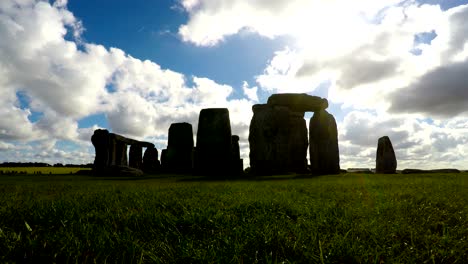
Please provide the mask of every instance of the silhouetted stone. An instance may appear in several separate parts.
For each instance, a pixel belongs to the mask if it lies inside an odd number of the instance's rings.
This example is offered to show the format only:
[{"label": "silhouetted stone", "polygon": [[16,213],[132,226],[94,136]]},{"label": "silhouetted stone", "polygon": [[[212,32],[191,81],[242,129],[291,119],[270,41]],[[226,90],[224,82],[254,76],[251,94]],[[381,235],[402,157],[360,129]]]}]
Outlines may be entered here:
[{"label": "silhouetted stone", "polygon": [[340,173],[338,140],[338,136],[336,122],[333,116],[323,109],[314,113],[313,117],[310,119],[309,130],[309,137],[310,169],[313,174],[336,174]]},{"label": "silhouetted stone", "polygon": [[213,175],[216,174],[220,176],[231,173],[231,129],[228,109],[224,108],[211,108],[207,109],[202,109],[199,116],[197,136],[197,145],[195,157],[195,166],[196,173],[201,174]]},{"label": "silhouetted stone", "polygon": [[288,107],[291,111],[296,112],[308,112],[306,111],[316,112],[321,110],[325,110],[328,106],[328,102],[327,99],[315,96],[311,96],[306,94],[288,93],[282,94],[274,94],[269,97],[267,104],[273,106],[284,106]]},{"label": "silhouetted stone", "polygon": [[378,144],[376,156],[376,173],[380,173],[391,174],[396,173],[397,162],[394,150],[391,142],[388,136],[385,136],[378,139]]},{"label": "silhouetted stone", "polygon": [[286,168],[283,163],[284,161],[281,157],[280,153],[287,153],[288,148],[287,143],[287,138],[286,126],[283,124],[288,124],[290,110],[285,107],[275,107],[265,104],[258,104],[253,106],[252,105],[253,116],[249,127],[250,163],[251,172],[258,175],[268,175],[285,172]]},{"label": "silhouetted stone", "polygon": [[166,171],[168,167],[167,160],[167,149],[163,149],[161,152],[161,165],[162,169]]},{"label": "silhouetted stone", "polygon": [[129,151],[129,167],[140,169],[142,168],[142,147],[137,145],[131,145]]},{"label": "silhouetted stone", "polygon": [[152,173],[157,172],[160,168],[160,163],[158,159],[158,152],[156,148],[154,147],[148,147],[145,151],[143,157],[143,165],[142,167],[144,172],[148,173]]},{"label": "silhouetted stone", "polygon": [[278,174],[290,172],[303,172],[306,170],[307,138],[307,130],[305,122],[303,118],[304,113],[294,112],[290,111],[288,107],[280,106],[273,106],[266,104],[261,105],[254,105],[252,109],[254,113],[250,125],[249,133],[250,155],[250,162],[251,172],[258,175],[263,175]]},{"label": "silhouetted stone", "polygon": [[127,155],[127,146],[131,144],[130,154],[131,158],[130,165],[136,168],[141,168],[142,160],[141,156],[142,151],[142,147],[154,147],[154,144],[147,142],[139,141],[121,136],[110,132],[104,129],[95,130],[91,140],[95,148],[96,154],[93,167],[93,171],[97,174],[110,172],[110,166],[119,167],[127,167],[128,162]]},{"label": "silhouetted stone", "polygon": [[298,173],[307,173],[307,158],[308,139],[306,123],[303,112],[291,112],[289,116],[289,142],[288,144],[289,148],[288,155],[290,160],[288,166],[290,171]]},{"label": "silhouetted stone", "polygon": [[110,146],[109,131],[107,130],[102,129],[98,129],[94,131],[94,133],[91,138],[92,143],[95,148],[95,157],[94,161],[93,170],[97,172],[103,171],[104,169],[108,167],[110,158],[109,154],[110,156],[109,150]]},{"label": "silhouetted stone", "polygon": [[231,147],[232,159],[231,157],[232,163],[232,167],[235,173],[237,174],[241,174],[243,171],[243,161],[240,157],[239,137],[240,136],[235,135],[232,135],[231,140]]},{"label": "silhouetted stone", "polygon": [[170,126],[169,130],[168,141],[167,154],[166,152],[167,169],[171,171],[178,172],[192,172],[192,156],[194,146],[192,125],[188,123],[175,123]]}]

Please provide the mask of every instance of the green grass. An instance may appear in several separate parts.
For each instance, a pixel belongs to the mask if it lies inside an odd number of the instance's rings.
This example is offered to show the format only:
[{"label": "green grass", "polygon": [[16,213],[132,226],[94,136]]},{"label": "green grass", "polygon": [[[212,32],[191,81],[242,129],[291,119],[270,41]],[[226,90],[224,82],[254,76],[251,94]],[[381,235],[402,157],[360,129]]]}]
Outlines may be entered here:
[{"label": "green grass", "polygon": [[347,174],[306,178],[290,176],[269,177],[256,180],[212,181],[194,177],[162,176],[133,179],[68,175],[21,175],[0,177],[0,262],[46,263],[282,263],[464,263],[468,258],[468,173],[456,174],[380,175]]},{"label": "green grass", "polygon": [[0,167],[0,174],[12,174],[17,173],[34,174],[71,174],[75,173],[80,170],[90,170],[90,168],[67,167],[66,167]]}]

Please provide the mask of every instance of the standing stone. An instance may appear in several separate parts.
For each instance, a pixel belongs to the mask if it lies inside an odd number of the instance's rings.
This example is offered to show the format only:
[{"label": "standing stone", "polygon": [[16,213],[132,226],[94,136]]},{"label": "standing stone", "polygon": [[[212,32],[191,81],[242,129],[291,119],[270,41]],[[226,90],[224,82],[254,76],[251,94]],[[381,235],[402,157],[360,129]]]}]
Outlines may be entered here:
[{"label": "standing stone", "polygon": [[391,174],[396,173],[397,162],[394,150],[391,142],[388,136],[385,136],[378,139],[378,144],[376,156],[376,173],[382,173]]},{"label": "standing stone", "polygon": [[222,176],[231,173],[231,129],[229,116],[229,112],[227,108],[210,108],[208,109],[202,109],[199,116],[195,166],[196,173],[201,174],[217,175]]},{"label": "standing stone", "polygon": [[240,158],[240,157],[239,136],[235,135],[232,135],[231,140],[231,144],[232,158],[231,156],[232,163],[232,167],[236,175],[237,174],[241,174],[243,171],[243,159]]},{"label": "standing stone", "polygon": [[167,159],[167,149],[163,149],[161,152],[161,166],[164,171],[167,171],[168,166]]},{"label": "standing stone", "polygon": [[313,174],[338,174],[340,171],[339,158],[338,137],[336,121],[333,116],[323,109],[314,113],[313,117],[310,119],[309,130],[309,139],[310,147],[309,145],[310,159],[310,169]]},{"label": "standing stone", "polygon": [[109,166],[110,160],[110,146],[109,131],[104,129],[96,129],[91,137],[91,141],[95,148],[95,157],[94,161],[93,170],[102,171]]},{"label": "standing stone", "polygon": [[176,172],[192,172],[192,154],[194,146],[192,125],[188,123],[174,123],[169,127],[168,144],[166,158],[168,170]]},{"label": "standing stone", "polygon": [[307,130],[304,118],[302,113],[290,111],[288,107],[282,106],[273,106],[266,104],[262,105],[254,105],[252,109],[254,113],[250,125],[249,133],[250,155],[250,163],[251,171],[256,174],[261,175],[279,174],[289,172],[303,172],[306,168],[307,134]]},{"label": "standing stone", "polygon": [[140,169],[142,168],[142,147],[138,145],[131,145],[129,151],[129,167]]},{"label": "standing stone", "polygon": [[289,118],[289,130],[290,128],[289,137],[289,152],[288,156],[290,157],[289,171],[299,173],[303,173],[307,172],[307,159],[308,139],[306,123],[303,112],[291,112]]},{"label": "standing stone", "polygon": [[148,173],[153,172],[153,173],[158,171],[160,166],[160,163],[158,159],[158,152],[156,148],[154,147],[148,147],[145,151],[143,157],[143,166],[142,164],[143,171]]}]

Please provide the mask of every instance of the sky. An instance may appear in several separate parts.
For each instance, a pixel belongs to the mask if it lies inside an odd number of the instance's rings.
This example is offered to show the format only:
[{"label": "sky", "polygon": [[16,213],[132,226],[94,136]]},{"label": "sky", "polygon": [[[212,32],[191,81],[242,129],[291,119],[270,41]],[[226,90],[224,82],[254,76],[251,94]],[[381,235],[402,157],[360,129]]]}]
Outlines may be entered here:
[{"label": "sky", "polygon": [[[82,164],[94,162],[94,150],[90,140],[93,130],[101,128],[136,139],[154,142],[159,152],[167,146],[167,133],[171,123],[190,122],[196,134],[199,111],[204,108],[225,107],[229,109],[233,134],[239,135],[244,168],[249,166],[248,131],[254,104],[265,103],[270,95],[276,93],[304,93],[327,98],[330,105],[327,111],[334,115],[338,125],[341,168],[374,168],[378,138],[387,135],[392,141],[398,162],[398,168],[451,168],[468,169],[468,22],[468,1],[334,0],[142,0],[68,0],[47,1],[27,0],[0,0],[0,162],[37,162]],[[308,122],[313,113],[307,113],[305,117]]]}]

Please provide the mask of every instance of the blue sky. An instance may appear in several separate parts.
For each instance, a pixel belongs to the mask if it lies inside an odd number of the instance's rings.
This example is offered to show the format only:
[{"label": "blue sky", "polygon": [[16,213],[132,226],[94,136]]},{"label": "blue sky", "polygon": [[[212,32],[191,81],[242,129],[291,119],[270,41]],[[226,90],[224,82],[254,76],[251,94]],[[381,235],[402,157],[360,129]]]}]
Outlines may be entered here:
[{"label": "blue sky", "polygon": [[[396,0],[318,1],[167,0],[153,1],[104,1],[72,0],[66,1],[4,0],[0,6],[0,118],[7,121],[0,124],[0,161],[43,161],[53,163],[89,163],[94,159],[94,150],[89,139],[94,129],[101,127],[127,136],[154,142],[159,150],[166,147],[168,126],[174,122],[191,122],[196,133],[198,112],[205,107],[229,107],[234,134],[239,134],[244,165],[248,166],[248,127],[252,115],[251,105],[265,102],[270,94],[285,92],[298,92],[325,97],[331,102],[328,111],[335,116],[339,129],[341,167],[374,167],[377,138],[388,135],[394,144],[400,168],[447,167],[468,168],[468,87],[464,72],[468,67],[468,29],[464,22],[468,19],[468,1],[400,1]],[[307,113],[305,119],[309,119],[313,113]]]}]

